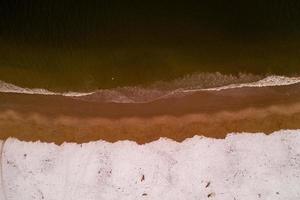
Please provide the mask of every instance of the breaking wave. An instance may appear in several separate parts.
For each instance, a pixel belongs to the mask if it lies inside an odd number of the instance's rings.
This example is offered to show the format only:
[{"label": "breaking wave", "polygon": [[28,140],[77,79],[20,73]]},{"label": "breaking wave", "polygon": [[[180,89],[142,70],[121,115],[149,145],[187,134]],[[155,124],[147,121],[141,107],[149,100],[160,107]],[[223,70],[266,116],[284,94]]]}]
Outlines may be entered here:
[{"label": "breaking wave", "polygon": [[267,76],[249,74],[227,75],[219,73],[200,73],[186,76],[182,78],[171,81],[160,81],[147,86],[139,86],[121,87],[110,89],[100,89],[95,91],[83,92],[74,92],[70,91],[66,92],[56,92],[40,88],[25,88],[9,83],[0,80],[0,92],[5,93],[37,94],[42,95],[58,95],[76,98],[89,101],[111,102],[120,103],[143,103],[153,101],[155,100],[172,96],[185,95],[189,93],[200,91],[217,91],[229,89],[249,87],[264,87],[290,85],[300,83],[300,76],[294,77],[290,77],[273,75]]}]

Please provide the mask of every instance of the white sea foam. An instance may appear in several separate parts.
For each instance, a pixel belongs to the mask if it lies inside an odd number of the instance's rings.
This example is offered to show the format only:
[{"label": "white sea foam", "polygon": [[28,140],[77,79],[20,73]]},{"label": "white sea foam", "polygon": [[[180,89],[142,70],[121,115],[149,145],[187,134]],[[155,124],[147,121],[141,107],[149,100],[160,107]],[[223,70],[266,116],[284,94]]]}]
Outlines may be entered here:
[{"label": "white sea foam", "polygon": [[27,94],[31,94],[50,95],[58,95],[69,96],[73,96],[77,97],[78,96],[83,96],[92,94],[93,93],[88,93],[70,92],[59,93],[57,92],[53,92],[46,89],[38,88],[32,88],[34,89],[28,88],[23,88],[10,83],[6,83],[6,82],[0,80],[0,92],[5,93],[16,93]]},{"label": "white sea foam", "polygon": [[2,146],[3,147],[1,163],[2,175],[0,192],[4,199],[15,200],[47,199],[51,200],[62,199],[82,200],[111,199],[145,199],[158,200],[207,199],[238,200],[269,199],[296,200],[300,199],[300,130],[282,130],[267,136],[262,133],[252,134],[247,133],[239,134],[232,134],[223,139],[214,139],[196,136],[179,143],[167,139],[163,139],[144,145],[138,145],[134,142],[122,141],[111,143],[100,141],[81,144],[64,143],[60,146],[52,144],[37,142],[24,142],[11,138],[5,141]]},{"label": "white sea foam", "polygon": [[223,75],[219,73],[196,74],[172,81],[168,82],[159,82],[147,87],[122,87],[110,89],[105,89],[88,92],[55,92],[44,89],[39,89],[23,88],[6,82],[0,81],[0,92],[5,93],[39,94],[42,95],[59,95],[71,97],[83,97],[86,99],[106,102],[129,103],[142,103],[168,97],[174,95],[183,95],[192,92],[211,90],[209,91],[217,91],[229,89],[248,87],[264,87],[290,85],[300,83],[300,77],[271,76],[265,77],[265,78],[247,74],[241,74],[237,76],[229,75]]},{"label": "white sea foam", "polygon": [[262,79],[258,81],[248,83],[232,84],[224,86],[216,87],[212,88],[208,88],[202,89],[204,88],[196,89],[198,88],[184,90],[184,92],[203,91],[203,90],[210,91],[218,91],[228,89],[240,88],[249,87],[263,87],[278,86],[291,85],[295,84],[300,83],[300,77],[294,77],[276,76],[269,76],[267,77]]}]

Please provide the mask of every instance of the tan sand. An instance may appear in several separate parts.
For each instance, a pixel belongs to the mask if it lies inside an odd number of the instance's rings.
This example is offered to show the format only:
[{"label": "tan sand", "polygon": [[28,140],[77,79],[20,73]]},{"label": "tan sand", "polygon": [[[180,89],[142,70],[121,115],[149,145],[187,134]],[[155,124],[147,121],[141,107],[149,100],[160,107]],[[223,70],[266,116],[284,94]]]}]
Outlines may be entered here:
[{"label": "tan sand", "polygon": [[269,133],[281,129],[295,129],[300,128],[300,83],[296,85],[258,88],[245,88],[215,91],[198,92],[184,97],[163,99],[148,103],[136,104],[124,104],[91,102],[59,96],[28,95],[20,94],[0,94],[0,139],[5,139],[9,137],[16,137],[21,140],[32,141],[38,140],[57,143],[68,142],[76,142],[80,143],[101,139],[112,142],[120,140],[132,140],[142,144],[163,137],[167,137],[179,141],[197,135],[218,138],[224,138],[229,132],[262,132]]}]

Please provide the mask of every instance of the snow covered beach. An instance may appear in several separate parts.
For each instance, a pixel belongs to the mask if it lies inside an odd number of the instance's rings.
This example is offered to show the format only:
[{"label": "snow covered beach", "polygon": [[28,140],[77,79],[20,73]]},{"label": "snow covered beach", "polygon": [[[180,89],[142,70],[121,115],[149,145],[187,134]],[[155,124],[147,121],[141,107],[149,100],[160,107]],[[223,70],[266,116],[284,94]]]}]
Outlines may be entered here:
[{"label": "snow covered beach", "polygon": [[54,144],[37,142],[24,142],[11,138],[2,143],[1,176],[1,196],[3,200],[21,200],[42,199],[53,200],[62,199],[83,200],[104,199],[179,199],[208,199],[237,200],[270,199],[295,200],[300,198],[300,130],[281,130],[267,136],[262,133],[252,134],[230,134],[224,139],[214,139],[196,136],[179,143],[165,138],[143,145],[139,145],[133,142],[123,141],[112,143],[100,141],[81,144],[65,143],[59,146]]},{"label": "snow covered beach", "polygon": [[230,85],[225,88],[216,88],[212,90],[198,89],[181,92],[149,102],[117,102],[104,100],[110,98],[111,90],[108,96],[97,93],[87,96],[49,95],[25,92],[0,92],[0,145],[1,149],[0,186],[0,200],[29,200],[34,199],[43,200],[70,199],[74,200],[139,199],[162,199],[166,200],[199,199],[243,200],[264,199],[298,200],[300,195],[300,84],[297,79],[275,79],[281,81],[279,85],[272,79],[265,79],[264,83],[260,82],[243,85]]}]

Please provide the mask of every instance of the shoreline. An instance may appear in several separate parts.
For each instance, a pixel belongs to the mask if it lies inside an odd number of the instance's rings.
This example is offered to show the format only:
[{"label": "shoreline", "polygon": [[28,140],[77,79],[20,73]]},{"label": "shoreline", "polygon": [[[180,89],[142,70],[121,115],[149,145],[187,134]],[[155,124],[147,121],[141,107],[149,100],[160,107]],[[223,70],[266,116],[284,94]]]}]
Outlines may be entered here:
[{"label": "shoreline", "polygon": [[206,91],[196,92],[190,95],[182,97],[163,99],[149,103],[133,104],[101,103],[84,101],[72,98],[59,96],[54,97],[39,95],[9,94],[0,94],[0,139],[11,137],[26,141],[34,141],[53,142],[57,144],[68,142],[84,143],[89,141],[102,140],[113,142],[120,140],[131,140],[141,144],[147,143],[158,139],[163,136],[180,142],[195,135],[201,135],[214,138],[225,138],[228,133],[235,132],[263,132],[267,134],[280,129],[300,129],[300,84],[294,85],[257,88],[241,88],[218,91]]}]

